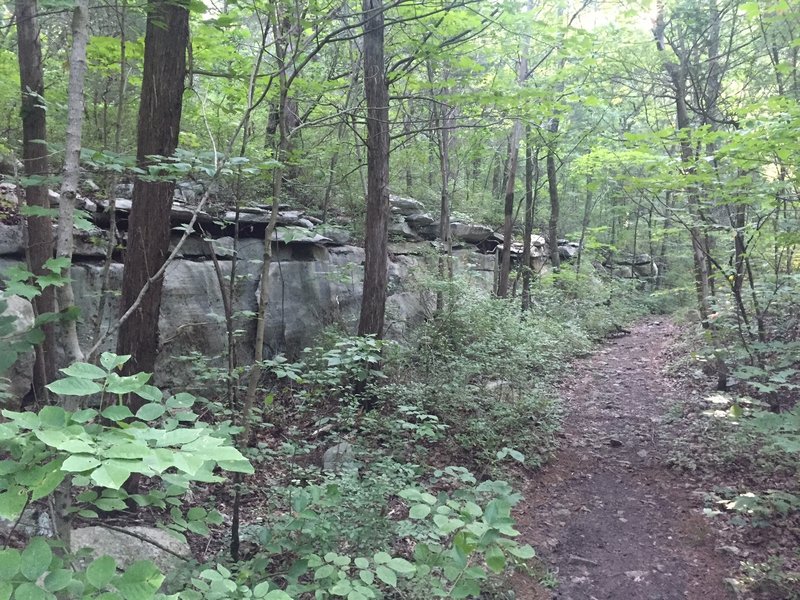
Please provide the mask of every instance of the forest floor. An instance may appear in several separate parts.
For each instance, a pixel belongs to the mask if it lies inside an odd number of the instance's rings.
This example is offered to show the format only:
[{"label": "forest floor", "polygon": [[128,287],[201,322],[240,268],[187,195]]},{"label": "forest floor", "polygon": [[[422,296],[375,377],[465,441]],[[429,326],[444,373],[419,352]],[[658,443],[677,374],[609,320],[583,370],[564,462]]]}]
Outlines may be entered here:
[{"label": "forest floor", "polygon": [[675,599],[720,600],[735,597],[725,580],[736,568],[734,560],[719,551],[712,522],[702,514],[704,487],[690,476],[670,469],[664,462],[673,445],[671,427],[661,427],[675,407],[686,401],[691,391],[665,374],[670,352],[681,330],[667,319],[648,319],[633,326],[628,334],[609,341],[591,355],[576,362],[559,389],[565,405],[563,437],[558,456],[529,482],[517,516],[523,539],[537,548],[550,585],[545,587],[525,575],[518,575],[514,582],[516,597],[522,600],[671,600]]}]

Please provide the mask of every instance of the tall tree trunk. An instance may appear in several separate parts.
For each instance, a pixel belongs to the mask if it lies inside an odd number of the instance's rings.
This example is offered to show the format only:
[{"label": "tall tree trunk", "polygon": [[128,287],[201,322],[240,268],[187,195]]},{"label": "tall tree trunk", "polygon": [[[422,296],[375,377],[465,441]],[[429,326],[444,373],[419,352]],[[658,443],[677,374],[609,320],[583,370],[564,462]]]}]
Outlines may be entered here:
[{"label": "tall tree trunk", "polygon": [[559,126],[559,119],[553,116],[548,125],[548,130],[551,135],[548,145],[546,160],[546,164],[550,205],[550,215],[548,225],[548,239],[550,254],[551,266],[555,269],[560,268],[560,257],[558,245],[558,230],[560,207],[558,192],[555,146],[556,142],[555,139]]},{"label": "tall tree trunk", "polygon": [[[131,308],[143,289],[148,286],[137,307],[120,328],[117,349],[118,354],[130,354],[132,358],[125,366],[126,372],[153,371],[158,345],[158,325],[163,277],[150,281],[165,261],[168,253],[170,230],[170,214],[175,182],[164,181],[154,182],[135,179],[122,286],[121,315]],[[188,11],[182,4],[164,0],[148,0],[144,64],[137,138],[137,164],[146,169],[151,160],[147,156],[156,155],[168,157],[174,153],[178,142],[186,68],[186,50],[188,39]],[[141,400],[130,398],[134,408]]]},{"label": "tall tree trunk", "polygon": [[535,206],[535,195],[538,190],[539,171],[538,148],[534,148],[532,144],[532,132],[530,126],[526,126],[525,178],[525,202],[522,274],[522,311],[528,311],[531,306],[531,290],[532,268],[531,253],[532,255],[531,240],[532,236]]},{"label": "tall tree trunk", "polygon": [[[45,177],[48,173],[48,150],[46,144],[46,113],[44,105],[44,91],[42,58],[37,17],[38,9],[36,0],[16,0],[16,17],[18,41],[18,56],[22,97],[21,106],[23,137],[23,164],[26,177]],[[52,257],[53,250],[52,227],[51,218],[43,216],[32,216],[27,218],[27,258],[29,270],[36,275],[45,275],[44,263]],[[33,390],[36,401],[47,400],[48,394],[45,385],[56,378],[55,351],[55,335],[53,322],[42,326],[44,341],[37,347],[33,378]],[[26,204],[49,210],[48,188],[44,185],[25,185]],[[48,286],[33,302],[36,315],[55,312],[55,295],[53,286]]]},{"label": "tall tree trunk", "polygon": [[364,0],[363,7],[365,14],[363,54],[364,66],[364,80],[367,109],[367,183],[365,237],[365,266],[362,303],[358,331],[359,335],[373,334],[379,337],[383,335],[388,278],[387,268],[389,200],[388,184],[389,174],[389,101],[384,59],[384,27],[383,0]]},{"label": "tall tree trunk", "polygon": [[[74,243],[73,233],[75,204],[79,185],[82,130],[84,102],[84,84],[86,68],[86,53],[88,41],[88,0],[77,0],[73,11],[72,30],[72,45],[69,63],[70,71],[69,78],[65,159],[59,206],[59,215],[56,254],[71,261]],[[79,343],[75,319],[68,319],[63,325],[62,336],[67,364],[84,359]],[[59,310],[63,311],[75,305],[74,293],[71,281],[67,281],[58,291]]]},{"label": "tall tree trunk", "polygon": [[509,148],[507,174],[505,183],[504,206],[503,248],[497,287],[497,296],[503,298],[507,296],[509,287],[511,264],[511,248],[513,232],[514,193],[518,160],[520,140],[522,133],[522,125],[520,120],[516,119],[513,126],[509,142]]},{"label": "tall tree trunk", "polygon": [[581,225],[581,231],[578,248],[578,254],[576,260],[576,273],[580,273],[583,253],[583,249],[592,211],[594,206],[594,200],[591,186],[592,184],[591,176],[588,176],[586,184],[587,188],[583,217]]}]

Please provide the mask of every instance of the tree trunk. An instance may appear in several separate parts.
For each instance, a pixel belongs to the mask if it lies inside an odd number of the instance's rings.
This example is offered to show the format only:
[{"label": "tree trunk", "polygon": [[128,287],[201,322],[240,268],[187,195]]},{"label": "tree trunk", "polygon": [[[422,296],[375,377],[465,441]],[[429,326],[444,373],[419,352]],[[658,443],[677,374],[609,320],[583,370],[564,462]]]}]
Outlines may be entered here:
[{"label": "tree trunk", "polygon": [[550,214],[548,226],[548,240],[550,252],[550,258],[553,269],[558,269],[560,266],[560,257],[558,245],[558,229],[560,206],[558,193],[557,172],[555,158],[555,136],[558,131],[559,125],[559,119],[554,117],[550,119],[548,130],[551,135],[548,145],[546,164],[548,183],[548,189],[550,204]]},{"label": "tree trunk", "polygon": [[535,195],[538,188],[539,173],[538,154],[538,147],[533,149],[531,129],[529,125],[526,129],[525,178],[525,205],[523,251],[522,268],[522,312],[529,310],[531,306],[531,297],[530,292],[532,275],[531,252],[532,254],[531,239],[533,232],[533,226],[535,206]]},{"label": "tree trunk", "polygon": [[[130,216],[120,310],[122,315],[131,308],[148,282],[149,286],[139,302],[138,307],[120,327],[117,348],[118,354],[129,354],[133,357],[125,366],[126,373],[153,371],[158,345],[158,325],[163,277],[149,281],[164,263],[168,254],[170,231],[170,212],[175,182],[167,181],[149,182],[138,178],[134,184],[132,208]],[[137,164],[145,169],[150,162],[149,155],[172,156],[177,146],[180,124],[186,67],[186,48],[188,40],[188,10],[180,4],[163,0],[149,0],[145,40],[144,67],[138,125],[137,150]],[[134,407],[141,401],[131,397]]]},{"label": "tree trunk", "polygon": [[[69,63],[70,70],[69,79],[65,157],[59,207],[59,215],[56,254],[71,261],[74,243],[73,233],[75,204],[79,185],[82,130],[84,102],[84,84],[86,68],[86,53],[88,41],[88,0],[77,0],[74,8],[72,26],[72,45]],[[82,361],[83,357],[78,338],[75,319],[69,319],[63,324],[62,338],[65,351],[65,361],[68,365],[76,361]],[[70,280],[58,289],[59,310],[63,311],[75,306],[74,291]]]},{"label": "tree trunk", "polygon": [[520,120],[516,119],[512,128],[509,144],[508,164],[504,198],[504,222],[503,233],[504,239],[497,290],[497,296],[502,298],[507,297],[510,279],[511,253],[511,247],[513,232],[514,191],[515,187],[520,142],[522,131],[522,125]]},{"label": "tree trunk", "polygon": [[[43,98],[44,90],[42,60],[37,19],[38,8],[36,0],[16,0],[16,17],[18,41],[18,56],[22,97],[21,106],[23,137],[23,164],[26,177],[45,177],[48,173],[48,150],[46,144],[46,114]],[[45,274],[44,263],[52,257],[53,247],[51,218],[44,216],[32,216],[27,218],[27,260],[29,270],[38,276]],[[56,378],[54,323],[42,325],[45,340],[37,347],[33,377],[33,392],[36,401],[46,401],[48,397],[45,385]],[[26,205],[49,209],[48,188],[44,185],[25,185]],[[40,315],[55,312],[55,295],[53,286],[49,286],[33,301],[35,313]]]},{"label": "tree trunk", "polygon": [[384,27],[383,0],[364,0],[365,19],[363,53],[364,59],[364,80],[367,109],[367,183],[365,241],[365,266],[362,303],[358,331],[359,335],[373,334],[380,338],[383,334],[388,277],[387,269],[389,198],[388,185],[389,163],[389,101],[384,62]]}]

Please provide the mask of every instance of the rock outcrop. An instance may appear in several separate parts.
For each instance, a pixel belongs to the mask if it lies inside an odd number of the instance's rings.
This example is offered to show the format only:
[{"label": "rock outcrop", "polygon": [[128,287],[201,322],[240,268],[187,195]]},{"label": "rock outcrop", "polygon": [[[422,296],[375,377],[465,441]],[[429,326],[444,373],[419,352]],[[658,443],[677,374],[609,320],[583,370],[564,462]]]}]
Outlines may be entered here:
[{"label": "rock outcrop", "polygon": [[[235,211],[194,211],[190,203],[203,192],[190,184],[177,187],[171,218],[173,227],[180,230],[194,215],[196,233],[187,238],[166,271],[159,325],[160,346],[154,383],[169,389],[199,389],[204,392],[221,380],[212,369],[224,369],[227,340],[222,287],[232,291],[240,365],[252,360],[255,329],[253,316],[257,311],[265,231],[272,209],[264,205]],[[321,222],[304,212],[281,205],[272,245],[273,257],[269,272],[266,356],[281,352],[294,355],[315,342],[321,329],[332,325],[354,332],[361,304],[364,250],[351,244],[348,230]],[[109,244],[109,200],[82,200],[81,205],[94,226],[90,231],[75,231],[75,253],[71,274],[81,317],[77,329],[83,348],[91,347],[97,329],[105,335],[102,350],[114,350],[116,343],[113,328],[119,315],[118,297],[123,273],[120,248],[124,247],[132,186],[120,183],[114,203],[118,227],[113,258],[106,274],[105,258]],[[414,272],[437,254],[438,223],[416,199],[391,196],[393,239],[390,249],[386,336],[400,338],[432,312],[433,297],[414,285]],[[496,270],[496,251],[503,239],[488,226],[454,221],[451,225],[456,272],[467,274],[479,285],[491,290]],[[22,223],[8,218],[0,224],[0,271],[24,260]],[[544,238],[533,236],[533,258],[543,265],[548,253]],[[16,372],[12,377],[20,389],[31,383]],[[521,244],[512,245],[512,253],[521,255]],[[237,257],[235,275],[231,281],[233,257]],[[174,233],[172,248],[179,243],[180,233]],[[106,309],[99,315],[102,295]],[[238,229],[239,240],[234,244],[234,230]],[[30,371],[25,363],[19,369]],[[238,218],[238,228],[231,223]]]}]

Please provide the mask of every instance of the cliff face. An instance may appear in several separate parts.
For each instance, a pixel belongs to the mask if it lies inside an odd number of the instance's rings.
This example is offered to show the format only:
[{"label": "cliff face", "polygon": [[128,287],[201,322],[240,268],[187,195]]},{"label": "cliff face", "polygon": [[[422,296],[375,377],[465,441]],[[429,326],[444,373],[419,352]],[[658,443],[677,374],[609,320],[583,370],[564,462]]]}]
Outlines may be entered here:
[{"label": "cliff face", "polygon": [[[363,249],[350,244],[346,230],[323,227],[298,211],[283,210],[274,243],[270,275],[265,356],[283,352],[291,356],[313,344],[323,328],[334,325],[354,333],[359,314],[363,279]],[[160,347],[154,383],[172,390],[207,388],[220,384],[220,378],[201,379],[198,374],[209,367],[222,369],[226,364],[227,336],[220,280],[228,287],[234,254],[234,241],[224,219],[201,214],[200,225],[205,235],[190,236],[166,272],[159,325]],[[92,231],[75,231],[76,249],[71,274],[80,315],[78,331],[83,348],[91,347],[98,320],[103,334],[119,317],[118,298],[123,273],[122,254],[117,250],[109,268],[105,310],[99,314],[106,249],[108,245],[107,216],[101,203],[85,203],[94,224]],[[434,297],[416,284],[416,275],[427,269],[426,262],[436,254],[435,246],[421,234],[416,233],[390,245],[390,286],[387,304],[387,337],[399,338],[432,312]],[[257,209],[241,214],[233,297],[240,365],[252,359],[255,329],[253,317],[257,309],[266,210]],[[478,252],[476,241],[455,243],[456,270],[470,275],[476,284],[490,289],[494,277],[495,255]],[[22,224],[0,224],[0,271],[24,261]],[[415,205],[402,198],[403,214],[396,212],[397,218],[411,217],[406,223],[420,231],[429,225]],[[124,248],[126,217],[131,203],[121,198],[117,203],[117,220],[122,226],[115,244]],[[171,217],[175,227],[188,222],[192,211],[178,202]],[[117,343],[113,335],[106,336],[102,349],[112,351]],[[485,240],[492,232],[487,227],[481,231]],[[217,260],[219,274],[212,259],[212,251]],[[475,236],[478,226],[468,229]]]}]

